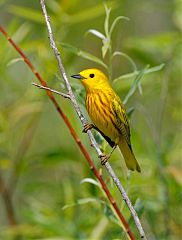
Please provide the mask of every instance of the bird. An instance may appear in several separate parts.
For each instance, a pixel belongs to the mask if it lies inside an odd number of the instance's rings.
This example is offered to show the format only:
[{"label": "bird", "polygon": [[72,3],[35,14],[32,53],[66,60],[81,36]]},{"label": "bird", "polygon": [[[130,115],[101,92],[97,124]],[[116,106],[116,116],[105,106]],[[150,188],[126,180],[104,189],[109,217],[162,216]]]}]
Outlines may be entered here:
[{"label": "bird", "polygon": [[99,131],[109,144],[112,148],[111,152],[107,157],[103,155],[103,158],[101,162],[103,165],[109,159],[114,149],[118,146],[125,160],[126,165],[129,170],[141,172],[141,169],[136,159],[132,149],[130,137],[130,129],[129,122],[127,118],[126,110],[120,98],[116,93],[109,82],[109,80],[103,72],[98,69],[94,68],[90,68],[84,70],[77,74],[72,75],[71,77],[81,80],[86,92],[86,97],[85,101],[86,109],[90,118],[92,122],[91,124],[86,124],[83,131],[86,132],[90,129],[94,128]]}]

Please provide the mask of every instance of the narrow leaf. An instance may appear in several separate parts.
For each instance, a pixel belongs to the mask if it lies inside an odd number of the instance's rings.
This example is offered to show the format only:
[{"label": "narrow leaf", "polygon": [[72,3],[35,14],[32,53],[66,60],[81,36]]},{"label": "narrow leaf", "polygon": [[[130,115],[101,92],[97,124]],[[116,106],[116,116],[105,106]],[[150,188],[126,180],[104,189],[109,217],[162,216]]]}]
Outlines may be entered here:
[{"label": "narrow leaf", "polygon": [[[131,78],[139,74],[140,71],[136,71],[131,73],[130,73],[120,76],[119,77],[114,79],[113,82],[114,83],[115,83],[120,80],[128,78]],[[144,74],[148,74],[156,72],[161,70],[165,65],[163,62],[162,64],[158,65],[157,66],[146,69],[145,70]]]},{"label": "narrow leaf", "polygon": [[25,7],[18,6],[12,5],[10,5],[8,9],[9,12],[21,17],[23,17],[25,19],[31,20],[35,22],[41,23],[45,23],[45,21],[43,17],[42,12],[37,10]]},{"label": "narrow leaf", "polygon": [[[111,207],[105,204],[104,207],[104,213],[106,216],[108,218],[113,222],[120,226],[120,221],[119,223],[118,219],[111,208]],[[122,226],[124,232],[124,228],[122,224]]]},{"label": "narrow leaf", "polygon": [[64,205],[62,208],[62,210],[66,210],[65,209],[73,207],[78,205],[82,205],[92,202],[98,202],[99,200],[98,199],[90,198],[84,198],[82,199],[78,199],[77,202],[69,204]]},{"label": "narrow leaf", "polygon": [[[142,201],[138,198],[135,203],[134,207],[139,217],[141,217],[144,211],[144,206]],[[132,223],[132,217],[131,215],[128,221],[129,225]]]},{"label": "narrow leaf", "polygon": [[18,43],[20,42],[26,37],[30,30],[30,24],[29,24],[26,22],[24,22],[17,30],[15,33],[14,35],[13,33],[13,37],[12,37],[15,42]]},{"label": "narrow leaf", "polygon": [[108,8],[105,4],[104,7],[105,5],[106,16],[104,24],[104,28],[106,35],[107,38],[111,38],[109,36],[109,20],[111,9],[112,8]]},{"label": "narrow leaf", "polygon": [[127,116],[130,118],[134,111],[135,111],[134,107],[129,107],[131,108],[127,109]]},{"label": "narrow leaf", "polygon": [[95,180],[91,178],[85,178],[79,183],[81,184],[86,183],[90,183],[99,187],[100,189],[100,184]]},{"label": "narrow leaf", "polygon": [[123,102],[125,105],[129,99],[135,92],[138,87],[138,85],[144,75],[145,70],[149,67],[147,66],[143,69],[142,69],[136,77],[130,89]]},{"label": "narrow leaf", "polygon": [[112,57],[120,55],[121,56],[125,57],[131,64],[135,72],[136,70],[137,72],[137,68],[135,62],[130,58],[132,57],[130,57],[126,54],[122,52],[118,51],[115,51],[112,56]]},{"label": "narrow leaf", "polygon": [[138,88],[139,92],[142,96],[142,87],[140,82],[139,81]]},{"label": "narrow leaf", "polygon": [[91,33],[97,37],[103,40],[104,39],[106,39],[106,37],[100,32],[94,29],[87,30],[89,31],[87,32]]},{"label": "narrow leaf", "polygon": [[102,57],[104,58],[106,54],[109,49],[110,45],[110,41],[107,39],[105,40],[103,40],[102,53]]},{"label": "narrow leaf", "polygon": [[107,69],[107,65],[100,59],[93,55],[87,52],[86,52],[74,47],[71,45],[64,43],[60,43],[62,47],[69,51],[70,52],[74,53],[74,54],[83,58],[89,60],[98,64],[102,66]]},{"label": "narrow leaf", "polygon": [[[73,24],[77,24],[86,21],[90,20],[90,21],[98,17],[103,15],[104,14],[103,3],[96,5],[92,7],[90,7],[85,9],[85,8],[79,11],[72,15],[67,16],[67,19],[65,19],[65,23],[66,22]],[[116,2],[112,1],[111,1],[107,3],[112,9],[114,9],[119,5]]]},{"label": "narrow leaf", "polygon": [[122,19],[129,21],[130,19],[127,17],[123,16],[119,16],[116,18],[115,19],[112,24],[110,30],[109,35],[110,33],[110,37],[111,36],[114,29],[119,20],[123,20]]},{"label": "narrow leaf", "polygon": [[105,68],[107,69],[107,65],[100,59],[93,55],[87,52],[83,51],[80,50],[77,55],[82,57],[86,59],[101,65]]},{"label": "narrow leaf", "polygon": [[7,63],[7,67],[8,67],[20,61],[24,61],[23,58],[17,58],[13,59]]}]

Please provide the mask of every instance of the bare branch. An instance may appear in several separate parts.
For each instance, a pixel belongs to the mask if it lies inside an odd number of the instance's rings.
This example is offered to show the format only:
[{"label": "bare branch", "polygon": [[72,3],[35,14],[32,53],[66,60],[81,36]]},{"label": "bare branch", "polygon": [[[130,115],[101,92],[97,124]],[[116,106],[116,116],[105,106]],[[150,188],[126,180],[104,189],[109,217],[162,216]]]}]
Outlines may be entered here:
[{"label": "bare branch", "polygon": [[36,83],[32,82],[32,86],[33,85],[41,89],[47,90],[57,94],[60,95],[65,98],[70,99],[70,96],[69,95],[58,91],[50,88],[48,87],[43,86]]},{"label": "bare branch", "polygon": [[[83,126],[86,124],[86,120],[83,115],[78,104],[77,103],[70,84],[68,79],[61,59],[60,54],[55,43],[50,22],[50,17],[48,16],[44,1],[45,0],[40,0],[40,1],[44,15],[47,26],[50,42],[51,47],[52,47],[58,63],[63,79],[64,80],[69,93],[70,99],[81,121]],[[138,230],[140,234],[141,239],[146,239],[145,234],[137,214],[134,208],[121,183],[116,175],[108,162],[106,162],[105,166],[108,172],[113,179],[117,187],[121,193],[133,217]],[[90,130],[89,129],[87,133],[90,139],[92,145],[95,149],[96,150],[98,155],[101,157],[102,153],[97,143]]]}]

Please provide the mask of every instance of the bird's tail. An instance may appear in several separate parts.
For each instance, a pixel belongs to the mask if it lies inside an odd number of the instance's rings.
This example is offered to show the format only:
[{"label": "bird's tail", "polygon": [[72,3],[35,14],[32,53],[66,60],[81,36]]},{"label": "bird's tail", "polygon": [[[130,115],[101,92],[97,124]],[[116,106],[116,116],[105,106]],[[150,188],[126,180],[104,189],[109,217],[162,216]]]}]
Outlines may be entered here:
[{"label": "bird's tail", "polygon": [[123,156],[125,160],[127,168],[133,171],[136,170],[139,172],[141,172],[141,169],[135,157],[133,152],[128,145],[126,141],[122,138],[121,138],[118,144],[118,145]]}]

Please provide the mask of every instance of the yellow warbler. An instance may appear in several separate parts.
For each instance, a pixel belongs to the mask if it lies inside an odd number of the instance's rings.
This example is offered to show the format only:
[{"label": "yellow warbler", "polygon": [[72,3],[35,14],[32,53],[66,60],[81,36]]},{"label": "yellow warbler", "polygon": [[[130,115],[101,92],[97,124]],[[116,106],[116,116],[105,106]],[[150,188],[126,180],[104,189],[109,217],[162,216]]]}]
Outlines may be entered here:
[{"label": "yellow warbler", "polygon": [[[130,130],[129,123],[127,119],[126,112],[124,105],[119,97],[112,88],[107,78],[104,73],[99,70],[94,68],[95,69],[87,69],[82,71],[78,74],[71,76],[74,78],[80,79],[86,91],[86,108],[91,119],[93,123],[99,131],[105,138],[109,142],[111,146],[118,145],[122,153],[126,163],[126,166],[131,170],[136,170],[141,173],[141,170],[132,150],[130,138]],[[91,125],[87,126],[87,130],[93,126]]]}]

